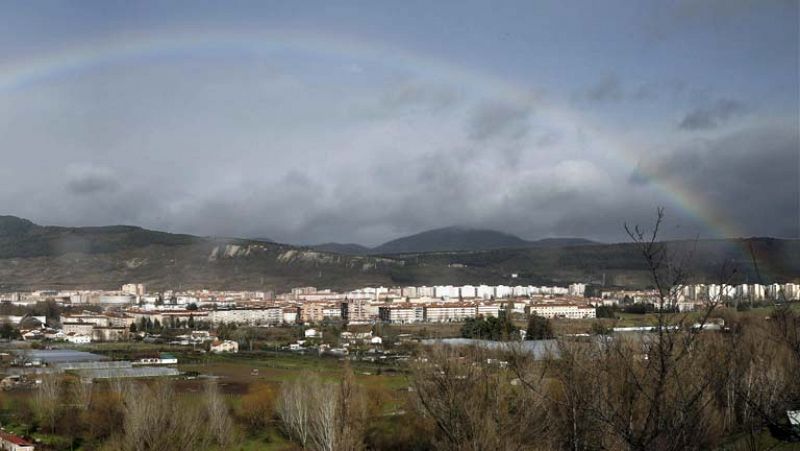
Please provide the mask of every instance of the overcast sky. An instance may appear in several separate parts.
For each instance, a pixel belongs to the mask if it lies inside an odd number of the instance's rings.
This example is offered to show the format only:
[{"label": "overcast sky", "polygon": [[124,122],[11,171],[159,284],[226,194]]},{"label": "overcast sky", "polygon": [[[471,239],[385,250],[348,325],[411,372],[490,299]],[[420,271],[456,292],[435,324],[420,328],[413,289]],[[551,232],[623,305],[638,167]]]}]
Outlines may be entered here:
[{"label": "overcast sky", "polygon": [[798,237],[800,161],[798,121],[798,2],[777,0],[647,1],[580,1],[212,2],[102,2],[0,1],[0,212],[54,225],[133,224],[156,229],[205,235],[265,237],[288,243],[353,242],[370,245],[426,229],[454,225],[493,228],[529,238],[576,236],[607,241],[624,241],[623,222],[646,222],[660,205],[667,209],[667,237],[765,236]]}]

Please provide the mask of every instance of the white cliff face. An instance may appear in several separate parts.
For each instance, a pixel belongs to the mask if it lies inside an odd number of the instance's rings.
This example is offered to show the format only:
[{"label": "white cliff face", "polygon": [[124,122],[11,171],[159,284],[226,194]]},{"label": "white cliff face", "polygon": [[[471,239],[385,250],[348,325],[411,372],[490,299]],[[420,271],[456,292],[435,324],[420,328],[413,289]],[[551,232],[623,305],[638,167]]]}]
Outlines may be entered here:
[{"label": "white cliff face", "polygon": [[277,262],[288,265],[296,263],[305,264],[343,265],[349,268],[357,268],[364,272],[373,271],[382,266],[402,266],[405,262],[386,258],[355,256],[346,256],[305,249],[277,249],[258,244],[244,245],[229,244],[214,246],[208,256],[208,261],[212,262],[222,259],[240,258],[258,254],[274,254]]},{"label": "white cliff face", "polygon": [[145,258],[133,258],[128,260],[127,261],[126,259],[125,264],[128,269],[135,269],[147,263],[147,259]]},{"label": "white cliff face", "polygon": [[340,261],[341,257],[330,254],[321,253],[316,251],[311,251],[307,250],[303,251],[295,250],[289,250],[282,253],[278,256],[278,261],[288,263],[297,261],[311,263],[335,263]]},{"label": "white cliff face", "polygon": [[249,245],[245,246],[233,244],[228,244],[224,246],[215,246],[212,250],[208,258],[209,261],[215,261],[221,258],[232,258],[249,256],[256,252],[263,252],[267,250],[266,247],[259,245]]}]

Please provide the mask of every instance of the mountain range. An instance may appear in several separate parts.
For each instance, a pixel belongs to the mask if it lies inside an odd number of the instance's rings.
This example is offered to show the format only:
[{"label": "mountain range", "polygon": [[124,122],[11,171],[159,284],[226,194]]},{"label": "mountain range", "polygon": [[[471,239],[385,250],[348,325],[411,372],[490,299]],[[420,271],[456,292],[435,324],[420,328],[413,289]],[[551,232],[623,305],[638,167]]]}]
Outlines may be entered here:
[{"label": "mountain range", "polygon": [[315,250],[351,255],[383,255],[436,252],[477,251],[500,249],[543,247],[556,247],[598,244],[592,241],[580,238],[551,238],[533,241],[526,240],[514,235],[493,230],[477,229],[453,226],[431,230],[392,240],[372,248],[353,243],[343,244],[333,242],[312,246]]},{"label": "mountain range", "polygon": [[[264,241],[234,238],[204,237],[155,231],[133,226],[81,227],[41,226],[27,220],[11,216],[0,216],[0,291],[91,288],[118,289],[123,283],[138,282],[155,289],[208,288],[282,291],[293,287],[310,285],[335,289],[349,289],[365,286],[460,284],[563,285],[577,281],[615,287],[647,287],[651,282],[639,247],[631,243],[609,244],[587,243],[581,240],[525,242],[509,235],[488,231],[433,231],[379,245],[381,255],[355,255]],[[720,273],[735,271],[727,282],[780,282],[800,280],[800,240],[750,238],[722,240],[677,241],[664,242],[669,254],[684,259],[692,280],[699,282],[720,282]],[[453,248],[468,248],[472,250],[449,251]]]}]

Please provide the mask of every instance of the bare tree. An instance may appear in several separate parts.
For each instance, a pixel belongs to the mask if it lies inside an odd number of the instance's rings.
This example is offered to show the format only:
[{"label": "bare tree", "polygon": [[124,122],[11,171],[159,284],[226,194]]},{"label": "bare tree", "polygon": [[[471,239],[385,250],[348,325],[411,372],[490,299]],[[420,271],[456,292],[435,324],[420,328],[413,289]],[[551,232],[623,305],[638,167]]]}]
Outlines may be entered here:
[{"label": "bare tree", "polygon": [[642,256],[654,288],[655,322],[653,334],[630,337],[616,336],[612,339],[603,336],[595,343],[570,343],[559,339],[558,353],[549,356],[537,366],[525,358],[515,359],[514,370],[523,385],[541,401],[547,410],[555,413],[548,418],[548,429],[555,437],[562,437],[561,446],[575,450],[599,447],[615,449],[689,449],[708,446],[720,432],[714,409],[713,384],[720,379],[710,376],[707,360],[714,353],[713,341],[701,332],[720,302],[718,296],[707,299],[702,312],[694,314],[697,324],[690,322],[690,314],[679,310],[682,287],[686,285],[689,274],[688,268],[693,251],[673,252],[657,238],[663,219],[663,210],[659,209],[654,227],[649,233],[637,226],[625,228]]},{"label": "bare tree", "polygon": [[313,385],[317,383],[316,376],[305,374],[300,377],[290,382],[284,382],[281,388],[277,405],[277,412],[282,422],[284,429],[288,435],[299,442],[302,447],[307,447],[310,441],[311,427],[311,408],[308,398],[308,393],[305,391],[306,385]]},{"label": "bare tree", "polygon": [[222,448],[226,448],[231,442],[233,438],[234,426],[228,407],[215,382],[208,382],[205,387],[204,398],[208,429],[215,442]]},{"label": "bare tree", "polygon": [[344,451],[354,451],[362,449],[366,427],[367,413],[367,403],[366,396],[362,388],[357,384],[351,368],[347,365],[342,379],[338,386],[337,409],[336,415],[338,428],[336,440],[336,449]]},{"label": "bare tree", "polygon": [[336,390],[335,385],[330,383],[323,383],[317,379],[316,383],[307,385],[306,390],[306,401],[309,405],[309,409],[311,413],[311,434],[312,448],[321,451],[332,451],[336,449],[337,437],[337,405],[339,402],[339,394]]},{"label": "bare tree", "polygon": [[61,375],[53,373],[43,374],[35,397],[35,401],[34,405],[39,421],[47,425],[51,433],[55,430],[55,421],[60,409],[60,399],[63,380]]},{"label": "bare tree", "polygon": [[516,389],[512,382],[511,374],[501,368],[488,364],[487,353],[478,349],[457,350],[443,347],[431,349],[413,368],[412,386],[420,413],[434,422],[437,433],[433,440],[437,449],[450,450],[481,450],[485,449],[508,450],[530,449],[536,440],[543,417],[536,415],[544,412],[524,392]]},{"label": "bare tree", "polygon": [[84,410],[88,408],[91,403],[94,389],[91,380],[87,381],[80,379],[75,379],[70,386],[73,402],[76,406]]},{"label": "bare tree", "polygon": [[195,404],[179,403],[172,385],[169,381],[156,381],[150,386],[143,384],[136,384],[125,390],[126,396],[124,402],[124,433],[119,447],[124,450],[139,451],[149,450],[153,451],[206,449],[213,443],[215,438],[208,429],[197,427],[207,420],[201,407]]},{"label": "bare tree", "polygon": [[277,412],[288,435],[299,442],[303,447],[323,451],[331,451],[335,450],[352,451],[362,449],[366,424],[366,400],[362,389],[356,384],[351,370],[346,366],[342,380],[338,383],[325,382],[314,375],[299,378],[282,386],[278,403]]}]

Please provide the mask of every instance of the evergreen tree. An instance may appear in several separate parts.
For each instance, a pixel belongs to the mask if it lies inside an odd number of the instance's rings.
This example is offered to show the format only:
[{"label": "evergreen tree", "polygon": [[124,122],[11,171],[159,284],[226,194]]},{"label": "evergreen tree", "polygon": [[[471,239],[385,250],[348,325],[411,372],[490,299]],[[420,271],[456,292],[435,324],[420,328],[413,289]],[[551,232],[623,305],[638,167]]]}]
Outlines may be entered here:
[{"label": "evergreen tree", "polygon": [[539,316],[534,314],[530,316],[527,329],[526,338],[528,340],[533,340],[550,339],[554,338],[554,335],[551,324],[549,319]]}]

